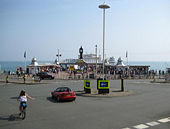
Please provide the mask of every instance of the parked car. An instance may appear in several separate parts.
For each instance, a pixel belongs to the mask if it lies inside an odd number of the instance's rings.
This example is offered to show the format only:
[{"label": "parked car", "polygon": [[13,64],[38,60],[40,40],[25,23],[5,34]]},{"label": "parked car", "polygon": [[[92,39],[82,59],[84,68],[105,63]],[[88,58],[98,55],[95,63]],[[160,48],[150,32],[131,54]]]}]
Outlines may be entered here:
[{"label": "parked car", "polygon": [[54,76],[47,72],[41,72],[35,75],[37,76],[41,79],[54,79]]},{"label": "parked car", "polygon": [[66,87],[60,87],[55,90],[51,92],[52,98],[57,100],[58,102],[62,100],[70,100],[74,101],[76,98],[76,93],[72,91],[71,90],[70,88]]}]

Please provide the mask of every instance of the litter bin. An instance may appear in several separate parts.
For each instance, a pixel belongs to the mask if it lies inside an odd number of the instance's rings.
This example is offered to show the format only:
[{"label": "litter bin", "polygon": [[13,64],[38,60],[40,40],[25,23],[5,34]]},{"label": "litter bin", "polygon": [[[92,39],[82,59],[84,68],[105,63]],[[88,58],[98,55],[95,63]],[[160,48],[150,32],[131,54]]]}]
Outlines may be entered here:
[{"label": "litter bin", "polygon": [[[98,91],[98,86],[99,80],[103,80],[104,79],[102,78],[98,78],[97,81],[97,89]],[[104,78],[105,81],[107,79],[105,78]]]},{"label": "litter bin", "polygon": [[110,80],[99,80],[98,83],[98,94],[102,94],[109,93],[110,85]]},{"label": "litter bin", "polygon": [[84,89],[85,93],[87,93],[91,94],[91,81],[89,80],[84,80]]}]

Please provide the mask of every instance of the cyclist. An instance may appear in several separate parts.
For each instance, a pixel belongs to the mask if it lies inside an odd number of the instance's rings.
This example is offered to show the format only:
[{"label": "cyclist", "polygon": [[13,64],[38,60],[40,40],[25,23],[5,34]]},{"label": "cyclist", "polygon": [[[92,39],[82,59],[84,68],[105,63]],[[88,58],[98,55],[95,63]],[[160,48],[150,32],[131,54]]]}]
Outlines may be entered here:
[{"label": "cyclist", "polygon": [[35,100],[35,98],[30,97],[26,92],[22,90],[20,93],[20,94],[17,99],[19,101],[20,101],[19,111],[20,111],[19,115],[21,115],[22,109],[22,105],[25,104],[26,106],[27,98],[28,98],[32,100]]}]

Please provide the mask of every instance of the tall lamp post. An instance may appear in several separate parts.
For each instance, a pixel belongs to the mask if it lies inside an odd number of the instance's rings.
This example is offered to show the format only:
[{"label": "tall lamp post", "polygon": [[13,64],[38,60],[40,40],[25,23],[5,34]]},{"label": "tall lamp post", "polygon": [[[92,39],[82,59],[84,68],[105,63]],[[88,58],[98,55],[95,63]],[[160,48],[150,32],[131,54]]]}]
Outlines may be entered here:
[{"label": "tall lamp post", "polygon": [[[59,64],[59,59],[61,56],[60,51],[59,53],[59,48],[58,50],[58,54],[55,55],[58,57],[58,66]],[[60,77],[60,67],[59,69],[59,79]]]},{"label": "tall lamp post", "polygon": [[96,80],[97,78],[97,45],[95,45],[96,49],[95,52],[96,50]]},{"label": "tall lamp post", "polygon": [[104,54],[105,46],[105,9],[111,8],[110,7],[110,6],[104,3],[105,4],[99,5],[99,8],[103,9],[103,81],[104,79],[104,70],[105,64],[104,66],[105,61],[104,56],[105,52]]}]

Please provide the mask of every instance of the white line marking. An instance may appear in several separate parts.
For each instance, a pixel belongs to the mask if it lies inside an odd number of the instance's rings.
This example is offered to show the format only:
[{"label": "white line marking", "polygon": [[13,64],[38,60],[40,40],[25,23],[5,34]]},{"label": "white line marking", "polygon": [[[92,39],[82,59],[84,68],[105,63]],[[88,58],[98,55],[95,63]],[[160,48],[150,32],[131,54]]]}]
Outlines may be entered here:
[{"label": "white line marking", "polygon": [[166,118],[158,120],[160,122],[165,123],[170,122],[169,116],[168,118]]},{"label": "white line marking", "polygon": [[155,126],[160,124],[160,123],[153,121],[145,124],[147,124],[147,125],[151,126]]},{"label": "white line marking", "polygon": [[143,124],[141,124],[139,125],[134,126],[134,128],[139,129],[145,129],[150,127]]},{"label": "white line marking", "polygon": [[121,128],[124,129],[131,129],[129,128]]}]

